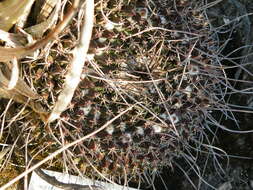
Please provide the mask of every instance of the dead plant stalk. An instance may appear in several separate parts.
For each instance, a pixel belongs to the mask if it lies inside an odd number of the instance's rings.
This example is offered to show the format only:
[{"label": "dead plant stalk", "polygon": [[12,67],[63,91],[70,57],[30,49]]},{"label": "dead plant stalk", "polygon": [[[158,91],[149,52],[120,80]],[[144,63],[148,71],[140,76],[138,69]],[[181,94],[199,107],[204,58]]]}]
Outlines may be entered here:
[{"label": "dead plant stalk", "polygon": [[93,26],[94,12],[94,1],[92,0],[88,0],[86,1],[85,10],[85,17],[84,15],[85,22],[82,27],[81,32],[80,41],[73,51],[73,59],[71,63],[70,68],[67,74],[65,81],[65,85],[63,89],[58,98],[58,100],[55,104],[53,110],[48,119],[48,122],[51,122],[58,118],[59,118],[60,114],[65,110],[70,102],[79,83],[82,72],[83,67],[85,62],[87,53],[89,46],[92,33]]}]

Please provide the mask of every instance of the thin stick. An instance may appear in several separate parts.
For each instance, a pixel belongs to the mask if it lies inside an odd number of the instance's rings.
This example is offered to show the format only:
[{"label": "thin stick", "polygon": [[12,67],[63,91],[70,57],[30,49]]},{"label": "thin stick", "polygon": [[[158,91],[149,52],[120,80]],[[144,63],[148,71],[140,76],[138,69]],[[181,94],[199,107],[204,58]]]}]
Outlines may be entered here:
[{"label": "thin stick", "polygon": [[155,30],[159,30],[169,32],[174,32],[186,34],[200,37],[202,36],[199,34],[188,32],[187,31],[173,30],[160,27],[151,27],[146,29],[136,33],[128,36],[122,39],[125,40],[131,38],[135,36],[137,36],[150,31]]}]

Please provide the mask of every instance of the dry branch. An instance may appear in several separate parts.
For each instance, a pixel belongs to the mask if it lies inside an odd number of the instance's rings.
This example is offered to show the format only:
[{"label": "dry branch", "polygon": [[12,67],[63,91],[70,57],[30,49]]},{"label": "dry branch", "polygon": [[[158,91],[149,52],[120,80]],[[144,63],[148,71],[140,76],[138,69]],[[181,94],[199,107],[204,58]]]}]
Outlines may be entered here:
[{"label": "dry branch", "polygon": [[80,81],[80,78],[82,71],[83,66],[85,62],[86,56],[89,46],[92,33],[94,14],[94,1],[92,0],[88,0],[86,1],[85,10],[85,22],[82,27],[81,32],[81,36],[79,44],[76,47],[73,51],[73,59],[71,63],[69,71],[66,76],[65,85],[61,93],[58,98],[58,100],[55,105],[53,110],[48,119],[48,122],[51,122],[58,118],[62,112],[66,109],[71,100],[76,89]]}]

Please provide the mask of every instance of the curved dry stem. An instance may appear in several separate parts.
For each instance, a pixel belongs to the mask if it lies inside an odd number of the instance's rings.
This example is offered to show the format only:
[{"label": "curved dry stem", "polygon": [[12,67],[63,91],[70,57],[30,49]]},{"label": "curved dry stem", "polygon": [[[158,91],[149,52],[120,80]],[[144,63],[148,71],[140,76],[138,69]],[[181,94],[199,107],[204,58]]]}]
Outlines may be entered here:
[{"label": "curved dry stem", "polygon": [[85,62],[86,56],[88,50],[91,37],[92,33],[94,14],[94,1],[92,0],[88,0],[86,1],[85,10],[85,22],[82,28],[81,33],[81,38],[79,43],[73,52],[73,59],[71,63],[69,72],[67,74],[64,87],[58,98],[57,102],[56,102],[52,112],[48,118],[48,122],[51,122],[58,118],[59,118],[60,114],[65,110],[70,102],[77,87],[80,81],[80,77],[82,72],[83,66]]},{"label": "curved dry stem", "polygon": [[6,62],[11,60],[15,58],[19,59],[29,54],[42,47],[57,37],[60,33],[68,24],[71,20],[75,14],[79,6],[79,1],[81,0],[75,0],[67,13],[62,21],[45,37],[43,39],[39,40],[33,44],[28,45],[24,47],[12,48],[0,47],[0,62]]}]

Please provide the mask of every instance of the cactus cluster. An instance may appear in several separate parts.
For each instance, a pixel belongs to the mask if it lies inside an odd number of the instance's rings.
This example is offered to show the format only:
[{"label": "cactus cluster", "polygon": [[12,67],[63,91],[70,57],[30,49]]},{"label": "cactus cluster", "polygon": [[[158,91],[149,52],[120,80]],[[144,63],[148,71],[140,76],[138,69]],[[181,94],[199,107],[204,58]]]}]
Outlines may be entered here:
[{"label": "cactus cluster", "polygon": [[[27,135],[28,146],[37,157],[41,159],[68,143],[87,135],[104,125],[132,104],[134,108],[113,122],[103,130],[66,151],[56,158],[46,166],[72,171],[72,173],[85,175],[94,178],[106,178],[120,183],[125,178],[128,182],[133,181],[150,182],[149,174],[155,174],[165,167],[173,167],[174,161],[181,156],[185,155],[184,151],[192,142],[200,144],[210,126],[209,123],[216,124],[211,112],[215,110],[228,110],[225,100],[225,95],[230,85],[223,67],[220,62],[221,56],[219,48],[223,45],[211,31],[209,22],[205,14],[206,6],[196,1],[175,0],[171,1],[103,0],[96,3],[96,15],[92,39],[81,81],[67,110],[62,113],[59,120],[51,123],[46,127],[32,115],[30,123],[35,128],[29,128],[22,124],[23,130]],[[30,74],[29,78],[39,94],[42,98],[41,103],[47,109],[51,109],[63,86],[64,75],[68,68],[68,64],[72,58],[71,52],[79,37],[77,31],[78,21],[74,20],[56,42],[50,44],[41,53],[44,57],[39,57],[35,60],[23,58],[22,71]],[[16,122],[26,123],[30,115],[25,113],[25,117]]]},{"label": "cactus cluster", "polygon": [[[208,119],[213,109],[219,109],[223,106],[222,97],[223,87],[221,83],[225,78],[218,61],[218,45],[215,38],[210,34],[208,23],[201,9],[197,9],[198,5],[192,2],[182,1],[167,2],[162,8],[159,2],[152,3],[148,6],[145,2],[137,1],[124,2],[118,5],[110,1],[103,1],[97,8],[96,23],[90,50],[90,57],[83,71],[83,78],[69,108],[61,116],[61,122],[51,123],[52,131],[59,144],[72,141],[90,133],[103,125],[123,110],[129,105],[135,105],[133,110],[129,111],[111,124],[104,130],[91,137],[67,152],[68,169],[74,171],[78,168],[80,172],[91,177],[102,175],[116,181],[126,176],[131,181],[145,180],[144,175],[158,172],[164,167],[173,167],[173,159],[180,157],[189,142],[198,140],[199,136],[205,133],[205,123]],[[41,91],[48,91],[44,94],[56,93],[61,83],[61,72],[65,70],[66,63],[61,65],[56,63],[46,68],[48,84],[54,84],[51,88],[45,89],[41,86]],[[57,60],[57,56],[64,60],[65,58],[59,55],[55,55],[55,50],[49,54]],[[63,47],[66,39],[63,39],[56,48]],[[42,80],[40,76],[36,82],[39,86]],[[35,71],[41,70],[41,66],[35,66]],[[100,15],[102,7],[104,16]],[[48,102],[52,101],[48,95]]]}]

